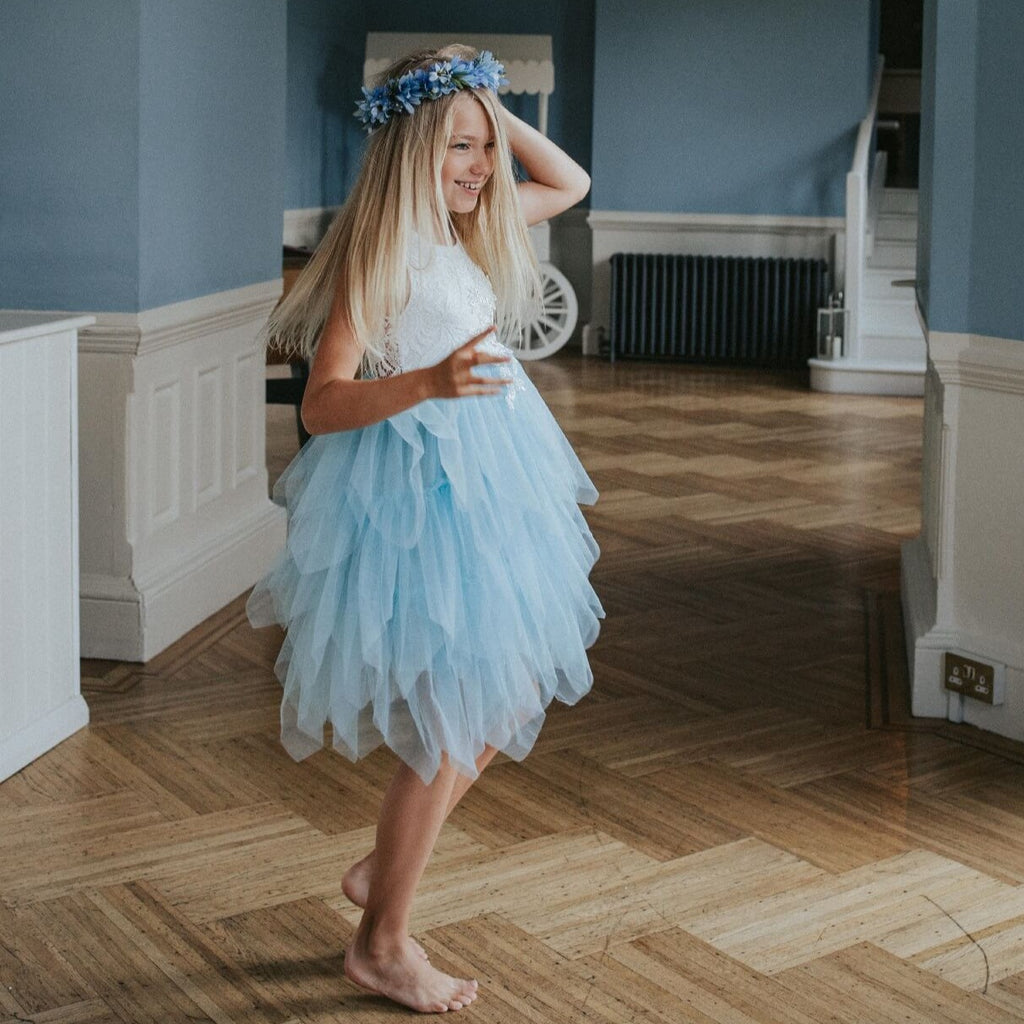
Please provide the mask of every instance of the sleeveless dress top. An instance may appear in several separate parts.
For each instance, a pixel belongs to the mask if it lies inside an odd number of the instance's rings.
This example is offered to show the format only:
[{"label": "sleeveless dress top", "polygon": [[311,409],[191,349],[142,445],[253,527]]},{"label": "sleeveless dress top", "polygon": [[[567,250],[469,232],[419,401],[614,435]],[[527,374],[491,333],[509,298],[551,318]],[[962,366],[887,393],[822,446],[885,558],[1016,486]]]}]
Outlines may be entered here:
[{"label": "sleeveless dress top", "polygon": [[[603,609],[587,577],[599,551],[578,506],[595,502],[596,492],[565,436],[515,358],[510,363],[476,367],[476,372],[510,375],[512,382],[499,395],[430,400],[368,427],[313,437],[301,450],[275,486],[274,499],[289,512],[286,547],[248,600],[249,619],[257,626],[279,623],[288,631],[275,668],[282,685],[281,738],[287,751],[298,760],[325,746],[327,722],[334,748],[354,761],[383,742],[429,783],[445,752],[459,772],[475,778],[475,761],[488,743],[518,761],[531,750],[552,699],[574,704],[593,684],[585,651],[596,639]],[[409,258],[410,300],[384,340],[385,358],[372,371],[381,377],[434,364],[493,322],[495,299],[487,277],[460,246],[419,245]],[[492,335],[479,347],[511,355]]]}]

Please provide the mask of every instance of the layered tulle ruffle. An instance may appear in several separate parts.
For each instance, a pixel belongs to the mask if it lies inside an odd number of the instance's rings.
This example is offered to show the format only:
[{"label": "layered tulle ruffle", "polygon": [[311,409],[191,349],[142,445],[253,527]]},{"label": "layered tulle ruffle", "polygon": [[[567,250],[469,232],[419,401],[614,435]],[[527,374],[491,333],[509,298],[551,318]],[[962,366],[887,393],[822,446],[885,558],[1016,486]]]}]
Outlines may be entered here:
[{"label": "layered tulle ruffle", "polygon": [[384,742],[427,781],[435,774],[443,751],[463,774],[475,775],[475,760],[487,743],[519,760],[531,749],[552,698],[572,704],[588,690],[593,679],[584,650],[596,639],[602,609],[587,577],[599,551],[577,504],[594,502],[597,494],[556,422],[519,366],[512,363],[514,383],[499,397],[430,401],[368,428],[313,438],[278,481],[274,498],[289,509],[287,548],[249,599],[249,615],[256,626],[279,622],[288,631],[276,668],[283,685],[282,741],[293,758],[303,758],[323,746],[326,721],[332,724],[334,748],[354,760]]}]

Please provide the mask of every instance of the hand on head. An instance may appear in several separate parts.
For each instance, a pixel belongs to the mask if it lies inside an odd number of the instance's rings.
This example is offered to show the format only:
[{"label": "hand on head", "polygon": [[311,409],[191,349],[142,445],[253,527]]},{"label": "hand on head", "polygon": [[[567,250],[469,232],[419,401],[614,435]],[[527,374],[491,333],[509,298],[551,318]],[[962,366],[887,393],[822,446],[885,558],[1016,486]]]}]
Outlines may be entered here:
[{"label": "hand on head", "polygon": [[501,364],[510,362],[510,356],[478,350],[477,346],[497,329],[491,325],[454,351],[442,361],[431,368],[433,381],[433,397],[448,398],[499,394],[511,381],[508,376],[480,376],[475,371],[476,366],[484,364]]}]

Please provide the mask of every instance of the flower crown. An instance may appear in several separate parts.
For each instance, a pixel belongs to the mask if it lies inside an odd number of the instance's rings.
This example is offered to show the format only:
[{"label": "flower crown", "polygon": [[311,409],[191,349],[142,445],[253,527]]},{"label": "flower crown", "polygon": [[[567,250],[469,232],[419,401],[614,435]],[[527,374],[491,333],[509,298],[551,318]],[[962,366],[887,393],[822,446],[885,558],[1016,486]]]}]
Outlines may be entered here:
[{"label": "flower crown", "polygon": [[437,62],[426,68],[417,68],[372,89],[362,88],[364,98],[356,104],[357,109],[354,115],[368,132],[388,123],[393,114],[410,114],[425,100],[432,100],[465,89],[486,88],[496,92],[499,86],[509,83],[504,77],[504,66],[496,60],[491,52],[485,50],[472,60],[457,57]]}]

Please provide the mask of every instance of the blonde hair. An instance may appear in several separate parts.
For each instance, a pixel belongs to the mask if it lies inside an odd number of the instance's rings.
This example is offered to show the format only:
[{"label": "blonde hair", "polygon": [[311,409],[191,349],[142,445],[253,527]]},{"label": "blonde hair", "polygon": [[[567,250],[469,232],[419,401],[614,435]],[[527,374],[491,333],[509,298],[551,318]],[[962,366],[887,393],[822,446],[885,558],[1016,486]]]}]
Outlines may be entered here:
[{"label": "blonde hair", "polygon": [[[357,182],[309,263],[267,323],[264,337],[283,351],[312,359],[337,293],[347,322],[363,349],[363,369],[389,362],[383,347],[387,323],[396,321],[408,299],[408,254],[415,237],[438,242],[455,235],[489,278],[496,297],[498,328],[505,339],[517,339],[541,293],[537,263],[518,200],[511,150],[500,115],[500,102],[494,92],[479,88],[425,101],[410,115],[397,115],[371,133]],[[441,168],[451,138],[456,97],[469,94],[484,107],[494,138],[494,168],[472,212],[464,214],[448,212],[441,188]],[[476,50],[458,44],[438,50],[416,52],[396,62],[378,79],[380,84],[414,69],[455,57],[476,58]]]}]

